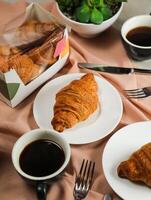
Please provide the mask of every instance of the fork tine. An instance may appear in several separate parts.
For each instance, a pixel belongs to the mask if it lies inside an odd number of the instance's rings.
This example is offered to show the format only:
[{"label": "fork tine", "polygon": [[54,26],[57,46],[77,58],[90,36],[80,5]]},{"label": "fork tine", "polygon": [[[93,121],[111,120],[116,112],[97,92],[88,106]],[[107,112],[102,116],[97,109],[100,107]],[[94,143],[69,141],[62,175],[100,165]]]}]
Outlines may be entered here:
[{"label": "fork tine", "polygon": [[130,98],[135,98],[139,99],[140,98],[144,98],[148,96],[148,95],[145,94],[141,95],[128,95],[128,94],[126,95]]},{"label": "fork tine", "polygon": [[91,160],[88,168],[86,180],[88,180],[90,171],[91,165],[92,163]]},{"label": "fork tine", "polygon": [[90,161],[87,173],[87,180],[86,178],[87,183],[87,187],[89,187],[90,189],[92,181],[94,172],[95,164],[94,162]]},{"label": "fork tine", "polygon": [[143,91],[143,88],[138,88],[136,89],[124,90],[126,92],[136,92]]},{"label": "fork tine", "polygon": [[94,173],[95,166],[95,162],[93,162],[91,173],[90,180],[90,185],[91,185]]},{"label": "fork tine", "polygon": [[85,159],[83,159],[82,164],[80,169],[79,176],[81,176],[83,170],[84,162],[85,164]]},{"label": "fork tine", "polygon": [[125,90],[124,90],[126,93],[127,97],[132,98],[137,98],[135,99],[143,98],[147,97],[147,94],[145,93],[143,88],[138,88],[140,89]]},{"label": "fork tine", "polygon": [[143,89],[142,91],[129,91],[125,93],[130,94],[135,94],[133,95],[137,94],[135,95],[139,94],[137,95],[141,94],[145,94],[144,93]]},{"label": "fork tine", "polygon": [[78,177],[80,180],[80,181],[82,184],[82,186],[85,181],[87,182],[88,180],[89,184],[90,184],[92,180],[94,172],[95,164],[95,162],[90,161],[90,162],[87,160],[83,159],[82,163]]},{"label": "fork tine", "polygon": [[87,160],[84,167],[83,174],[82,172],[81,176],[82,181],[81,179],[82,182],[82,186],[83,185],[86,179],[86,175],[88,163],[88,160]]},{"label": "fork tine", "polygon": [[81,184],[82,187],[86,178],[87,167],[88,165],[88,159],[86,162],[85,159],[83,159],[79,174],[77,177],[79,180],[80,184],[79,185]]},{"label": "fork tine", "polygon": [[73,194],[76,200],[83,199],[87,196],[88,193],[92,183],[93,173],[94,175],[95,162],[90,161],[83,159],[79,174],[76,177],[74,189]]},{"label": "fork tine", "polygon": [[88,164],[88,160],[87,159],[84,169],[83,174],[83,178],[85,178],[86,173]]}]

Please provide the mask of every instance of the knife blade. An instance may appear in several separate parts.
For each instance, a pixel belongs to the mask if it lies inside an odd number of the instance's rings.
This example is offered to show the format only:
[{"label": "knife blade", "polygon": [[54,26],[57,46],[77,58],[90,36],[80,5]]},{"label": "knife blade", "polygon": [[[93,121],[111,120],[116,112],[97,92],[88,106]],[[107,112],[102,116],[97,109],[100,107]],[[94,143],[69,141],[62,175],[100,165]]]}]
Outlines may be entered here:
[{"label": "knife blade", "polygon": [[85,63],[78,63],[78,66],[81,68],[85,68],[97,71],[110,73],[117,74],[123,74],[138,73],[146,74],[147,73],[151,73],[151,69],[146,69],[134,68],[124,67],[112,66],[101,64]]}]

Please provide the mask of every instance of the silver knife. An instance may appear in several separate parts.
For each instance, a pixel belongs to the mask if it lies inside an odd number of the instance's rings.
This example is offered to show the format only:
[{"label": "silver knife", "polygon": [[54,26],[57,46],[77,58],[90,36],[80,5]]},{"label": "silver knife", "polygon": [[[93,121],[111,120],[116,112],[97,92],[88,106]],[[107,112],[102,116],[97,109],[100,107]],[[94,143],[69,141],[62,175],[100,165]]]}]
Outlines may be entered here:
[{"label": "silver knife", "polygon": [[141,73],[145,74],[147,73],[151,73],[151,69],[147,69],[133,68],[124,67],[112,66],[101,64],[85,63],[78,63],[78,66],[81,68],[85,68],[97,71],[111,73],[118,74],[122,74],[137,73]]}]

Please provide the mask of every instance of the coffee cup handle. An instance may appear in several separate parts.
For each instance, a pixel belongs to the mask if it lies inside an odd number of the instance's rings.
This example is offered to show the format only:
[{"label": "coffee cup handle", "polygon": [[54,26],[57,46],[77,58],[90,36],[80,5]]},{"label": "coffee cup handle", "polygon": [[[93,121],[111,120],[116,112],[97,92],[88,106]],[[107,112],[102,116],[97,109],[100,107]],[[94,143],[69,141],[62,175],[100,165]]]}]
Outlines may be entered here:
[{"label": "coffee cup handle", "polygon": [[37,192],[37,194],[38,200],[46,200],[46,197],[48,189],[48,184],[46,183],[40,182],[42,183],[38,183],[36,188]]}]

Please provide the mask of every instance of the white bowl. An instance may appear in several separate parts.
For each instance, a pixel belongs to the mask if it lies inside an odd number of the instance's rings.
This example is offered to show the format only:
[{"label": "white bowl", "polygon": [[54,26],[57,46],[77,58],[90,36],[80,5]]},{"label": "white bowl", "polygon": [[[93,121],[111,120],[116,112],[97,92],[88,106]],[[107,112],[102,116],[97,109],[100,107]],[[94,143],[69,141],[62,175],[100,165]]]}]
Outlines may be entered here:
[{"label": "white bowl", "polygon": [[116,14],[107,20],[106,20],[100,24],[99,25],[93,24],[81,23],[70,19],[61,12],[57,3],[55,3],[55,11],[59,20],[62,23],[67,26],[71,27],[71,29],[78,33],[81,36],[87,38],[95,37],[96,36],[107,29],[108,28],[116,21],[120,14],[123,8],[124,3],[121,3],[121,6]]}]

